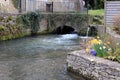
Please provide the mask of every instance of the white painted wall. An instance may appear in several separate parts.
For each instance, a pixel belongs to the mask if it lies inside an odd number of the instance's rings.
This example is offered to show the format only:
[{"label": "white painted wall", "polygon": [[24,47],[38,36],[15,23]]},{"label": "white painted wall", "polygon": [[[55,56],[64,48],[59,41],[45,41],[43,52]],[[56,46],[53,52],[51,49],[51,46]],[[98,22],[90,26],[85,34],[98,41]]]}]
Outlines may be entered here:
[{"label": "white painted wall", "polygon": [[10,1],[11,0],[5,0],[7,1],[3,0],[0,0],[0,4],[9,5]]},{"label": "white painted wall", "polygon": [[7,1],[3,0],[0,0],[0,12],[1,12],[5,13],[3,12],[7,13],[18,13],[18,12],[14,7],[11,0],[5,0]]},{"label": "white painted wall", "polygon": [[[39,9],[40,11],[46,11],[46,3],[53,2],[53,3],[55,2],[55,4],[53,4],[53,11],[55,11],[58,12],[59,10],[60,12],[62,11],[65,12],[65,11],[76,11],[77,6],[76,5],[77,3],[76,3],[78,0],[26,0],[26,11],[34,11]],[[82,3],[83,0],[79,0],[80,1],[80,7],[83,7],[83,4]],[[68,3],[69,2],[69,3]],[[78,3],[79,4],[79,3]],[[81,8],[80,9],[81,9]]]}]

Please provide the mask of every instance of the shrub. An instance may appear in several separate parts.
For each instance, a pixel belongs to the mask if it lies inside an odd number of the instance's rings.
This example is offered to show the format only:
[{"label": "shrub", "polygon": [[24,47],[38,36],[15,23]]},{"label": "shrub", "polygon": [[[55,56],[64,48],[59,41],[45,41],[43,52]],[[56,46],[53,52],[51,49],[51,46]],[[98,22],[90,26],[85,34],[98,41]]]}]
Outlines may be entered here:
[{"label": "shrub", "polygon": [[33,35],[37,33],[40,27],[39,28],[39,23],[40,19],[39,21],[40,16],[39,13],[35,12],[29,12],[25,14],[23,14],[17,17],[16,21],[19,25],[23,25],[24,28],[28,28],[31,29],[31,34]]},{"label": "shrub", "polygon": [[4,17],[0,17],[0,21],[4,21]]},{"label": "shrub", "polygon": [[113,19],[113,26],[114,26],[113,30],[117,32],[116,33],[120,34],[120,14],[116,15]]},{"label": "shrub", "polygon": [[7,20],[9,21],[12,20],[12,16],[8,16]]},{"label": "shrub", "polygon": [[105,39],[100,40],[100,38],[90,40],[88,43],[88,45],[89,45],[93,46],[90,48],[90,46],[88,50],[88,47],[86,50],[91,54],[95,56],[103,57],[103,58],[111,60],[120,62],[120,42],[116,42],[116,44],[113,40],[112,42],[112,37],[111,39],[108,35],[108,37],[103,38]]},{"label": "shrub", "polygon": [[0,26],[0,31],[5,29],[5,27],[1,25]]},{"label": "shrub", "polygon": [[12,2],[15,8],[18,9],[19,8],[20,0],[12,0]]}]

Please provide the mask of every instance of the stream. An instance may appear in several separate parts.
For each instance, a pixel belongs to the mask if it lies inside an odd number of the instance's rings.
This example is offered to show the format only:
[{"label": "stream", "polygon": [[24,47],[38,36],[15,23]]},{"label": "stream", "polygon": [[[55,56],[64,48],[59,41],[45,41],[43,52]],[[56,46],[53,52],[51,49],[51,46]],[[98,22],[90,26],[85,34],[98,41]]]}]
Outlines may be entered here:
[{"label": "stream", "polygon": [[19,39],[13,40],[8,41],[0,42],[0,80],[85,80],[84,78],[75,76],[75,75],[68,72],[67,73],[66,66],[66,61],[67,53],[75,50],[79,50],[81,46],[80,47],[80,43],[81,39],[77,35],[73,34],[69,34],[65,35],[49,35],[43,36],[27,37]]}]

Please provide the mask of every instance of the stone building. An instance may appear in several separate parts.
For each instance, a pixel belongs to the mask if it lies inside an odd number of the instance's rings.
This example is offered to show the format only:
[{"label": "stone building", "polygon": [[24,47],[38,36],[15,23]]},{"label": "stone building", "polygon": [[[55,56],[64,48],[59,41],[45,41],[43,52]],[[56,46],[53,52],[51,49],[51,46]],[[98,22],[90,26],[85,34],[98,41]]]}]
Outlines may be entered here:
[{"label": "stone building", "polygon": [[18,13],[18,11],[14,6],[12,3],[12,0],[1,0],[0,3],[0,13]]},{"label": "stone building", "polygon": [[44,12],[71,12],[82,11],[83,7],[83,3],[84,5],[83,0],[21,0],[21,12],[36,11],[36,10]]}]

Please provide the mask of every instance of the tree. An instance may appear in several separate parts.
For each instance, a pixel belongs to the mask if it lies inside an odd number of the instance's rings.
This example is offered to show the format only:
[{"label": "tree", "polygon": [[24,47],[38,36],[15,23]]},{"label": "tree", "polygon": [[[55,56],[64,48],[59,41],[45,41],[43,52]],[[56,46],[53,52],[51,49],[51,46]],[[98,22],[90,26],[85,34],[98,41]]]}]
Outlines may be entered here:
[{"label": "tree", "polygon": [[[103,9],[104,7],[104,0],[84,0],[86,4],[85,6],[88,6],[89,9]],[[87,5],[87,3],[88,3],[88,4]]]}]

